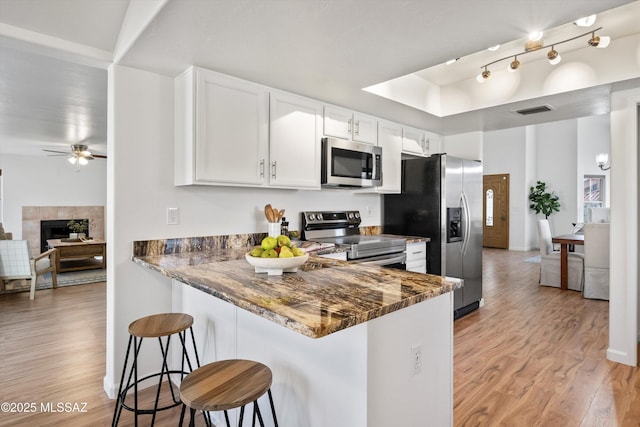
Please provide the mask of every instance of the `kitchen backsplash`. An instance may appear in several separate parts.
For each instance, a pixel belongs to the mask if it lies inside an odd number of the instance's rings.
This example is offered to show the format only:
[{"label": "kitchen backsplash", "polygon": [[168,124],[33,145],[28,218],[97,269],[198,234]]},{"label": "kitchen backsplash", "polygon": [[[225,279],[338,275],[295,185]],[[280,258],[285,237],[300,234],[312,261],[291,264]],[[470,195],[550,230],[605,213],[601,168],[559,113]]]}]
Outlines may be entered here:
[{"label": "kitchen backsplash", "polygon": [[[261,241],[268,234],[264,233],[250,233],[245,234],[193,237],[137,241],[133,241],[133,256],[138,257],[200,251],[204,251],[214,249],[228,249],[254,246],[259,245]],[[367,226],[359,228],[362,235],[374,235],[381,234],[382,226]]]}]

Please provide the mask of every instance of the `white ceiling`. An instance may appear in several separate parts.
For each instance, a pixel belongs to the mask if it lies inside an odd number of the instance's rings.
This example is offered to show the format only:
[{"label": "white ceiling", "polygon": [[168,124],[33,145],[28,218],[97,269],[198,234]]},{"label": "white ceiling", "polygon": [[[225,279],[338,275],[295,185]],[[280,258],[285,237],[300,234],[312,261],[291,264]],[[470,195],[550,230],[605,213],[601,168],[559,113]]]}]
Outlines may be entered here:
[{"label": "white ceiling", "polygon": [[[119,63],[175,77],[190,65],[196,65],[382,117],[445,134],[497,129],[588,115],[608,110],[609,85],[551,97],[440,118],[360,90],[365,87],[442,63],[451,58],[469,55],[493,45],[523,38],[529,31],[560,26],[581,17],[633,2],[622,0],[539,0],[532,1],[476,0],[210,0],[0,0],[0,152],[24,152],[31,146],[31,154],[43,155],[41,148],[66,147],[84,140],[94,152],[102,152],[106,143],[106,66],[114,56]],[[552,102],[556,110],[533,117],[520,117],[511,113],[512,109]],[[142,18],[153,8],[159,11],[150,22]],[[121,34],[138,36],[133,43]],[[639,85],[636,80],[618,85]]]}]

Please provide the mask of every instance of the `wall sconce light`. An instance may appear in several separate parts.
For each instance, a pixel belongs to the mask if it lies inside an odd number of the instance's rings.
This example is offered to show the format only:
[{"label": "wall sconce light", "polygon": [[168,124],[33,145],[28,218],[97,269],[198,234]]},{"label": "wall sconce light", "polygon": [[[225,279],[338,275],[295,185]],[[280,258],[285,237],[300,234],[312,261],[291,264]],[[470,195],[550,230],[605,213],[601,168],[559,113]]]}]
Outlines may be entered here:
[{"label": "wall sconce light", "polygon": [[608,154],[604,153],[600,153],[596,155],[596,163],[599,168],[604,171],[608,170],[612,167],[611,166],[605,167],[608,161]]},{"label": "wall sconce light", "polygon": [[519,68],[521,62],[516,58],[519,56],[537,51],[541,49],[550,47],[551,49],[547,54],[547,58],[552,65],[558,64],[561,60],[560,54],[555,50],[555,46],[564,43],[578,39],[586,36],[590,36],[588,43],[589,46],[600,48],[604,48],[608,46],[610,42],[610,37],[606,36],[599,36],[595,35],[595,32],[601,30],[602,26],[593,30],[568,39],[559,41],[549,45],[541,45],[540,39],[535,43],[540,43],[539,45],[529,46],[525,45],[525,50],[517,54],[504,57],[481,66],[482,72],[475,78],[479,83],[483,83],[491,74],[487,67],[502,61],[513,58],[513,60],[507,67],[508,71],[512,72]]}]

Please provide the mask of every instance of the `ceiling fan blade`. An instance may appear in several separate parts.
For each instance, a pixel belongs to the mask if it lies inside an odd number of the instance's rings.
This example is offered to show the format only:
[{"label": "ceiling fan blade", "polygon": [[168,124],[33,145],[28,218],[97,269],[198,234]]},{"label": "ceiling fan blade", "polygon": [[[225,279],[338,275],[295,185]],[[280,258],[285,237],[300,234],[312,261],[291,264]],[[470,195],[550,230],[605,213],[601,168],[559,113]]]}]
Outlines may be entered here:
[{"label": "ceiling fan blade", "polygon": [[101,155],[93,154],[91,155],[95,158],[100,158],[105,159],[108,157],[105,155]]},{"label": "ceiling fan blade", "polygon": [[52,150],[46,149],[42,149],[42,151],[54,153],[57,153],[63,155],[69,155],[69,153],[68,152]]}]

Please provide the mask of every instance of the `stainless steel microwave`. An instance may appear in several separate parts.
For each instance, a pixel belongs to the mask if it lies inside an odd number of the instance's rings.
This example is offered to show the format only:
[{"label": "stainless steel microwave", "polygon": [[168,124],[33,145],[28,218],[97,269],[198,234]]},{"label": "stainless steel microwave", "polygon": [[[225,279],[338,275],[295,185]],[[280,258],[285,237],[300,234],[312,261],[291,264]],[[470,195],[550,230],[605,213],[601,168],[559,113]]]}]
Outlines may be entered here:
[{"label": "stainless steel microwave", "polygon": [[321,184],[325,187],[373,187],[382,185],[382,148],[368,144],[334,138],[322,138],[321,143],[322,148],[321,155]]}]

